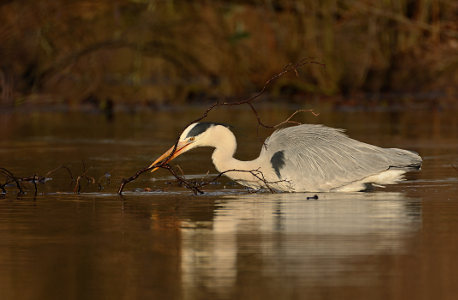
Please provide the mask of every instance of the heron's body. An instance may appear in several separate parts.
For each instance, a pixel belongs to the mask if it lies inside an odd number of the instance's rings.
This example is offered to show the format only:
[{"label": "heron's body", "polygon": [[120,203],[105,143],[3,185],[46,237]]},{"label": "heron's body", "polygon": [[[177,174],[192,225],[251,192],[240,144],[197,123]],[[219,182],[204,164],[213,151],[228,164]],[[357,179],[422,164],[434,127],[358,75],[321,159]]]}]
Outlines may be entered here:
[{"label": "heron's body", "polygon": [[318,192],[341,191],[349,192],[365,190],[371,184],[381,185],[395,183],[403,178],[402,175],[409,170],[421,168],[422,158],[417,154],[410,151],[394,148],[383,148],[357,141],[346,136],[342,130],[318,125],[305,124],[277,130],[264,142],[259,157],[251,161],[241,161],[233,157],[237,146],[235,137],[228,127],[222,124],[212,123],[195,123],[186,128],[180,138],[180,142],[187,144],[176,151],[183,153],[182,149],[186,148],[185,152],[195,147],[204,146],[215,147],[212,159],[217,170],[240,184],[253,188],[268,188],[280,191],[295,192]]}]

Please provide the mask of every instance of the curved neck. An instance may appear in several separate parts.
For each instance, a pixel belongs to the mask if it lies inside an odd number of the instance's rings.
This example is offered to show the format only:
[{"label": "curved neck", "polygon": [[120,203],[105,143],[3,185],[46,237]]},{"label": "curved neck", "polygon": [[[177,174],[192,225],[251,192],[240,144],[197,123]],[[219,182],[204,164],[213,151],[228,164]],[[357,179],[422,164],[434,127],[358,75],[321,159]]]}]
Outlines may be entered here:
[{"label": "curved neck", "polygon": [[212,160],[217,170],[220,172],[231,169],[234,169],[234,163],[239,161],[233,157],[235,153],[237,146],[236,139],[233,133],[229,129],[225,128],[220,128],[217,140],[212,140],[212,143],[215,149],[212,155]]},{"label": "curved neck", "polygon": [[[253,170],[258,168],[260,166],[256,166],[256,160],[250,161],[241,161],[233,157],[235,153],[237,146],[236,139],[233,133],[229,129],[225,128],[221,128],[218,134],[218,139],[211,142],[215,149],[212,155],[212,160],[214,164],[217,171],[222,172],[229,170]],[[234,179],[234,177],[240,177],[240,175],[236,175],[235,172],[229,172],[225,175]]]}]

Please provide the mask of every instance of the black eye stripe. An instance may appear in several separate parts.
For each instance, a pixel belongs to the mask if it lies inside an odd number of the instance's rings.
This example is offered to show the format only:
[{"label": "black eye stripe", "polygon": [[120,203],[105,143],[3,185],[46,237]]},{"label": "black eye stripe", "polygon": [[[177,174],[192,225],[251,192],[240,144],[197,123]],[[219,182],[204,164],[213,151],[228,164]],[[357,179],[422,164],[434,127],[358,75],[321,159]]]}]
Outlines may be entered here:
[{"label": "black eye stripe", "polygon": [[193,137],[194,137],[201,134],[207,130],[211,127],[218,125],[224,126],[229,128],[229,126],[225,124],[220,123],[206,122],[200,122],[202,123],[197,123],[188,133],[186,137],[186,138]]}]

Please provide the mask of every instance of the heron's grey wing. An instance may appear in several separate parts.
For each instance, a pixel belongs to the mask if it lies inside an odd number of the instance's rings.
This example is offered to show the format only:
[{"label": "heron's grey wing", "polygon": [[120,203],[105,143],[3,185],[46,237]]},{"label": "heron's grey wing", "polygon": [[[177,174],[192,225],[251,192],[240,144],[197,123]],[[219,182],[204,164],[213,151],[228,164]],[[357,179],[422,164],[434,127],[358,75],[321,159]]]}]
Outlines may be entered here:
[{"label": "heron's grey wing", "polygon": [[261,154],[272,160],[281,153],[283,164],[276,169],[278,175],[283,179],[292,181],[295,186],[301,190],[327,190],[345,185],[350,183],[395,167],[399,168],[418,167],[421,163],[421,158],[415,153],[401,149],[389,148],[382,148],[354,140],[343,134],[343,130],[326,127],[321,125],[304,124],[275,131],[266,141]]}]

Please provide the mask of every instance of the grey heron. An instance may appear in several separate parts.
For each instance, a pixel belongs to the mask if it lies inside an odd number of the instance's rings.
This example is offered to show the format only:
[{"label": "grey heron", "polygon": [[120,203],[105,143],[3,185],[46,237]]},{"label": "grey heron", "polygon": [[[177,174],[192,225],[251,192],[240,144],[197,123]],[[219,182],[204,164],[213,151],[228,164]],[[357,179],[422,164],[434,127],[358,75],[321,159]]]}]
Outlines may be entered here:
[{"label": "grey heron", "polygon": [[[269,137],[265,141],[258,158],[251,161],[242,161],[233,157],[237,146],[236,139],[229,126],[222,123],[200,122],[191,124],[182,132],[176,145],[172,147],[151,164],[150,168],[159,163],[165,163],[194,148],[207,146],[215,148],[212,155],[212,160],[217,170],[236,182],[242,185],[257,189],[267,187],[274,190],[289,192],[352,192],[365,190],[372,185],[382,185],[395,183],[403,179],[403,174],[409,170],[420,169],[423,160],[416,152],[395,148],[383,148],[365,143],[349,138],[342,130],[319,125],[305,124],[289,127],[277,130]],[[152,172],[158,169],[153,167]]]}]

